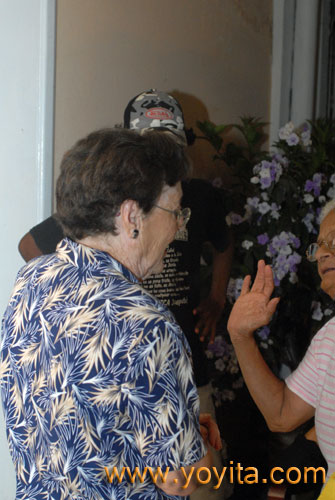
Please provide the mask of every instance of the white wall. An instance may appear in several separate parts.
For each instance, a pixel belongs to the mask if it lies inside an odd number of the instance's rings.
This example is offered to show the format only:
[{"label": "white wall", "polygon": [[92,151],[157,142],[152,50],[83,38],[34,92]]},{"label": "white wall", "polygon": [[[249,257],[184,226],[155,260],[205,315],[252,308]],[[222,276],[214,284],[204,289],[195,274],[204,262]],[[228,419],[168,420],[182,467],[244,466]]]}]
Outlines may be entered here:
[{"label": "white wall", "polygon": [[271,99],[270,145],[277,141],[279,128],[289,121],[293,122],[295,126],[299,126],[305,121],[315,118],[315,96],[317,77],[317,58],[318,46],[319,12],[321,5],[318,0],[273,0],[273,45]]},{"label": "white wall", "polygon": [[[17,245],[20,238],[30,227],[50,213],[51,205],[53,109],[54,28],[55,18],[55,0],[0,0],[0,18],[1,22],[0,37],[0,162],[0,232],[1,236],[0,255],[0,311],[2,315],[10,294],[16,274],[23,261],[19,255]],[[0,430],[0,492],[1,500],[13,500],[15,496],[14,469],[9,455],[1,409]]]},{"label": "white wall", "polygon": [[[122,122],[124,109],[129,100],[139,93],[152,87],[174,93],[183,107],[186,124],[194,127],[197,120],[209,119],[217,123],[235,123],[241,115],[258,116],[269,122],[272,33],[272,3],[268,0],[82,0],[58,0],[55,129],[55,172],[57,176],[62,155],[75,141],[94,129]],[[206,150],[204,141],[199,141],[189,150],[195,163],[196,177],[212,176],[211,151]]]}]

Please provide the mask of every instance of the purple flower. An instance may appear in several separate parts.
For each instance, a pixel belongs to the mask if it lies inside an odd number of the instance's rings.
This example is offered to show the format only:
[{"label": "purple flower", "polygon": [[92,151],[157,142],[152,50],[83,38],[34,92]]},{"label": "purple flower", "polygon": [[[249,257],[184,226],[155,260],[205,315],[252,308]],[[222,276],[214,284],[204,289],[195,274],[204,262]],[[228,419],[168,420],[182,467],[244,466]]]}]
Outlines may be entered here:
[{"label": "purple flower", "polygon": [[310,180],[307,180],[305,184],[305,191],[307,192],[311,192],[314,188],[314,182]]},{"label": "purple flower", "polygon": [[227,345],[223,338],[221,337],[215,337],[214,341],[212,344],[208,344],[208,346],[207,350],[211,352],[216,356],[218,357],[222,357],[225,353],[227,349]]},{"label": "purple flower", "polygon": [[265,233],[257,236],[257,240],[259,244],[264,245],[268,243],[269,239],[269,237],[267,233]]},{"label": "purple flower", "polygon": [[269,336],[270,332],[270,328],[267,326],[265,326],[261,328],[256,332],[259,338],[266,341]]},{"label": "purple flower", "polygon": [[233,213],[230,213],[230,220],[232,225],[238,225],[242,223],[243,222],[243,218],[239,214],[235,213],[231,212]]},{"label": "purple flower", "polygon": [[297,265],[301,263],[302,258],[300,255],[295,252],[287,258],[287,262],[289,266],[289,271],[292,272],[296,272],[297,270]]},{"label": "purple flower", "polygon": [[247,200],[247,206],[249,206],[253,208],[257,209],[259,202],[260,201],[258,197],[254,197],[252,198],[248,197]]},{"label": "purple flower", "polygon": [[261,184],[261,188],[264,189],[268,189],[266,188],[270,187],[271,183],[271,177],[261,177],[261,181],[260,179]]},{"label": "purple flower", "polygon": [[299,248],[301,244],[301,243],[299,238],[294,236],[291,241],[292,241],[293,244],[295,248]]},{"label": "purple flower", "polygon": [[313,180],[308,179],[305,184],[305,191],[309,193],[313,191],[314,196],[319,196],[321,191],[321,189],[322,175],[319,173],[317,173],[313,175]]},{"label": "purple flower", "polygon": [[274,284],[275,286],[279,286],[280,284],[280,279],[277,278],[275,274],[274,276]]},{"label": "purple flower", "polygon": [[286,140],[286,141],[289,146],[293,146],[298,144],[299,142],[299,137],[294,133],[293,133],[289,135],[289,136]]}]

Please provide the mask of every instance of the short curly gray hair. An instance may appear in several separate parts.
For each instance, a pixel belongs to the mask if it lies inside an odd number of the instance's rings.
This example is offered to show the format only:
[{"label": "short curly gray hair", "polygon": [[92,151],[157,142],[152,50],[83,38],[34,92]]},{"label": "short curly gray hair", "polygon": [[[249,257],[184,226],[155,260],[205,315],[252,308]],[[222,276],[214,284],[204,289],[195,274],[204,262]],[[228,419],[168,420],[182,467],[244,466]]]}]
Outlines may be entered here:
[{"label": "short curly gray hair", "polygon": [[184,148],[168,135],[158,131],[151,131],[142,136],[134,131],[114,128],[96,131],[79,141],[64,155],[56,188],[57,216],[65,234],[75,240],[91,235],[109,232],[116,235],[115,217],[122,203],[127,199],[135,200],[144,213],[149,213],[165,185],[174,186],[178,182],[185,179],[189,173],[190,164]]},{"label": "short curly gray hair", "polygon": [[335,199],[331,199],[333,200],[328,201],[323,207],[321,211],[320,218],[320,224],[328,214],[333,210],[335,210]]}]

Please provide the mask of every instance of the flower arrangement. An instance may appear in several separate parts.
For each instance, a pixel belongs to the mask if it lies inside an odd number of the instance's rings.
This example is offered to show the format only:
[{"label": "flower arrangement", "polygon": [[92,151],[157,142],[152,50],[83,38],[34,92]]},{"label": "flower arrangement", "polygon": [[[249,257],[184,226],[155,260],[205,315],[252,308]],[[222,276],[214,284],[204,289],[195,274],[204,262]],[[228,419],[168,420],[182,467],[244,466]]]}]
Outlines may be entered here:
[{"label": "flower arrangement", "polygon": [[215,159],[224,160],[234,179],[227,195],[228,220],[235,237],[235,257],[227,294],[228,304],[214,343],[208,346],[207,354],[212,363],[214,384],[217,389],[217,404],[221,404],[222,400],[233,398],[235,390],[243,384],[225,326],[232,306],[240,292],[243,279],[247,274],[255,275],[258,259],[264,259],[272,266],[276,288],[274,293],[281,297],[278,309],[270,324],[256,332],[260,347],[274,371],[280,375],[283,366],[293,370],[302,357],[312,337],[333,312],[333,304],[320,289],[316,266],[306,261],[305,253],[309,243],[316,241],[319,225],[319,217],[322,206],[330,199],[335,198],[335,121],[323,120],[306,123],[297,128],[290,122],[279,130],[279,140],[274,144],[276,152],[270,153],[261,152],[262,128],[264,124],[253,118],[242,118],[242,125],[235,125],[244,137],[247,146],[225,145],[222,135],[223,126],[217,127],[207,122],[197,124],[205,137],[216,149]]}]

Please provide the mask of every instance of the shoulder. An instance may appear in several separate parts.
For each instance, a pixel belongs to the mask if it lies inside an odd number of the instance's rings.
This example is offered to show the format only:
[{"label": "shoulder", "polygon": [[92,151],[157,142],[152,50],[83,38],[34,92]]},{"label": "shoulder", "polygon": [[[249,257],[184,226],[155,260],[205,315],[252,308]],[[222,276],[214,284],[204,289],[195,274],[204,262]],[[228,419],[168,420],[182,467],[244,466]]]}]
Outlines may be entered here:
[{"label": "shoulder", "polygon": [[64,236],[63,231],[55,215],[49,217],[37,225],[30,229],[30,233],[34,240],[37,246],[41,251],[44,254],[50,253],[54,252],[58,243]]},{"label": "shoulder", "polygon": [[40,230],[41,229],[48,229],[46,228],[61,230],[61,226],[57,220],[57,216],[55,214],[45,219],[41,222],[29,230],[33,233]]},{"label": "shoulder", "polygon": [[322,350],[328,347],[334,349],[335,345],[335,317],[332,317],[317,333],[313,338],[311,342],[311,346],[315,352]]}]

